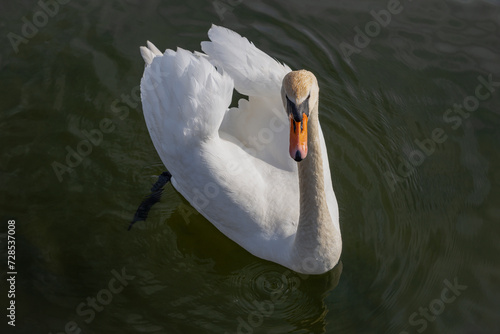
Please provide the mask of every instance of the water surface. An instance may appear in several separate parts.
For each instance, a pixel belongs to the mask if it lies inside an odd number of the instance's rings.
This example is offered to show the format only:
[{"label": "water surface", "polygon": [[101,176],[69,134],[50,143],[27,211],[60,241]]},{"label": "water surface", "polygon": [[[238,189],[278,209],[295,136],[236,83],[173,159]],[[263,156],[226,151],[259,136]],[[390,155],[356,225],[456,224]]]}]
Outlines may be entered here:
[{"label": "water surface", "polygon": [[[16,328],[4,325],[8,333],[203,333],[464,333],[498,333],[500,329],[500,264],[498,260],[500,232],[500,4],[496,1],[400,1],[400,6],[388,8],[387,1],[183,1],[115,1],[75,0],[52,8],[53,15],[36,14],[42,10],[35,1],[19,1],[1,5],[0,76],[0,109],[2,258],[7,258],[7,220],[16,219]],[[329,152],[333,183],[339,202],[344,246],[341,266],[321,276],[304,276],[252,256],[217,231],[169,185],[146,223],[138,223],[130,233],[125,230],[143,196],[164,168],[149,138],[137,93],[144,64],[137,49],[149,39],[161,49],[179,47],[198,51],[212,22],[239,32],[268,54],[295,69],[304,68],[316,73],[321,88],[320,117]],[[32,32],[23,25],[34,20],[40,26]],[[85,152],[81,161],[70,154],[71,150]],[[95,143],[85,146],[86,133]],[[391,18],[382,16],[391,9]],[[381,22],[375,23],[372,10]]]}]

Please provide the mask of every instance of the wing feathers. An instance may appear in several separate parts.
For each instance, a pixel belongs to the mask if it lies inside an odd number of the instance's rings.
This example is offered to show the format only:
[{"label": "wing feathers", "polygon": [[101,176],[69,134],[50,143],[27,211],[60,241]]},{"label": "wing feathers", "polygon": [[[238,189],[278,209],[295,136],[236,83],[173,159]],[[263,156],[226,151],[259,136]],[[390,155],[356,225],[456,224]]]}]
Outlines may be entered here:
[{"label": "wing feathers", "polygon": [[202,50],[209,56],[209,60],[214,66],[222,68],[225,71],[233,78],[236,90],[243,94],[251,96],[275,96],[279,93],[284,75],[292,70],[289,67],[278,62],[263,52],[247,39],[228,29],[214,25],[212,26],[208,33],[210,40],[201,43]]},{"label": "wing feathers", "polygon": [[164,54],[158,55],[158,49],[149,42],[147,47],[141,47],[141,53],[147,65],[141,83],[141,92],[144,105],[144,113],[149,130],[154,133],[155,147],[167,146],[168,138],[176,137],[179,142],[188,141],[192,138],[203,139],[217,134],[224,115],[231,101],[233,89],[233,83],[229,75],[219,73],[206,58],[197,56],[186,50],[178,48],[176,52],[167,49]]}]

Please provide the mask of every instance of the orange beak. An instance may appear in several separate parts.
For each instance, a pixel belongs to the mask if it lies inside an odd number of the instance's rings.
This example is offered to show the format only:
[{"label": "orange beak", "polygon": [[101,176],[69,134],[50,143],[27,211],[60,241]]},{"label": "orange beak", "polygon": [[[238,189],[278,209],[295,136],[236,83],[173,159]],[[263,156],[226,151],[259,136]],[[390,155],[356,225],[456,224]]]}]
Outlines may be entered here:
[{"label": "orange beak", "polygon": [[290,142],[289,151],[290,155],[294,160],[299,161],[303,160],[307,154],[307,123],[308,119],[307,114],[303,113],[302,121],[296,122],[290,114]]}]

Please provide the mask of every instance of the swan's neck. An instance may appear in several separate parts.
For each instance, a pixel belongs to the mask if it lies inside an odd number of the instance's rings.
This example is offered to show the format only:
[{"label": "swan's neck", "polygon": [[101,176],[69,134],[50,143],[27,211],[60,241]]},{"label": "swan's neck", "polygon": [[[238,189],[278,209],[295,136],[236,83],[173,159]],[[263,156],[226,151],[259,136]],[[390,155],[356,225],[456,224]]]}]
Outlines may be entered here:
[{"label": "swan's neck", "polygon": [[319,123],[317,111],[312,113],[308,123],[308,153],[306,158],[298,164],[298,168],[300,195],[300,216],[294,244],[294,262],[298,267],[295,271],[311,274],[324,272],[332,268],[338,261],[341,246],[340,235],[336,230],[328,209],[325,191],[323,161],[319,136]]}]

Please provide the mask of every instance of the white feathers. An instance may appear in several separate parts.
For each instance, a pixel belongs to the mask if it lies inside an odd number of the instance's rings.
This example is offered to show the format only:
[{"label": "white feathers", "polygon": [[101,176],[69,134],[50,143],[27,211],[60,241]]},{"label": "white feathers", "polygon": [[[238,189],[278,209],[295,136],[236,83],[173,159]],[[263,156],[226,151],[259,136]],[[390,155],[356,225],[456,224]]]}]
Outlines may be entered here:
[{"label": "white feathers", "polygon": [[152,43],[149,41],[147,41],[147,47],[142,46],[140,49],[141,54],[146,64],[146,66],[151,64],[155,56],[161,56],[162,54],[160,50]]},{"label": "white feathers", "polygon": [[236,90],[245,95],[254,96],[273,96],[278,94],[282,84],[281,80],[291,69],[287,66],[279,63],[257,48],[247,39],[232,31],[212,24],[208,34],[211,41],[201,43],[202,50],[208,55],[211,63],[215,66],[220,67],[229,73],[234,81]]},{"label": "white feathers", "polygon": [[[232,79],[226,74],[220,74],[205,58],[196,56],[191,52],[178,48],[176,53],[168,49],[164,55],[157,56],[158,49],[151,45],[147,49],[143,47],[141,51],[146,62],[151,61],[145,71],[141,84],[141,94],[147,110],[155,122],[149,123],[150,118],[146,117],[148,128],[157,142],[163,142],[173,136],[178,142],[187,141],[194,137],[203,139],[216,134],[219,128],[225,113],[231,101],[233,86]],[[172,127],[172,133],[165,134],[164,130]],[[158,126],[163,124],[163,128]]]}]

